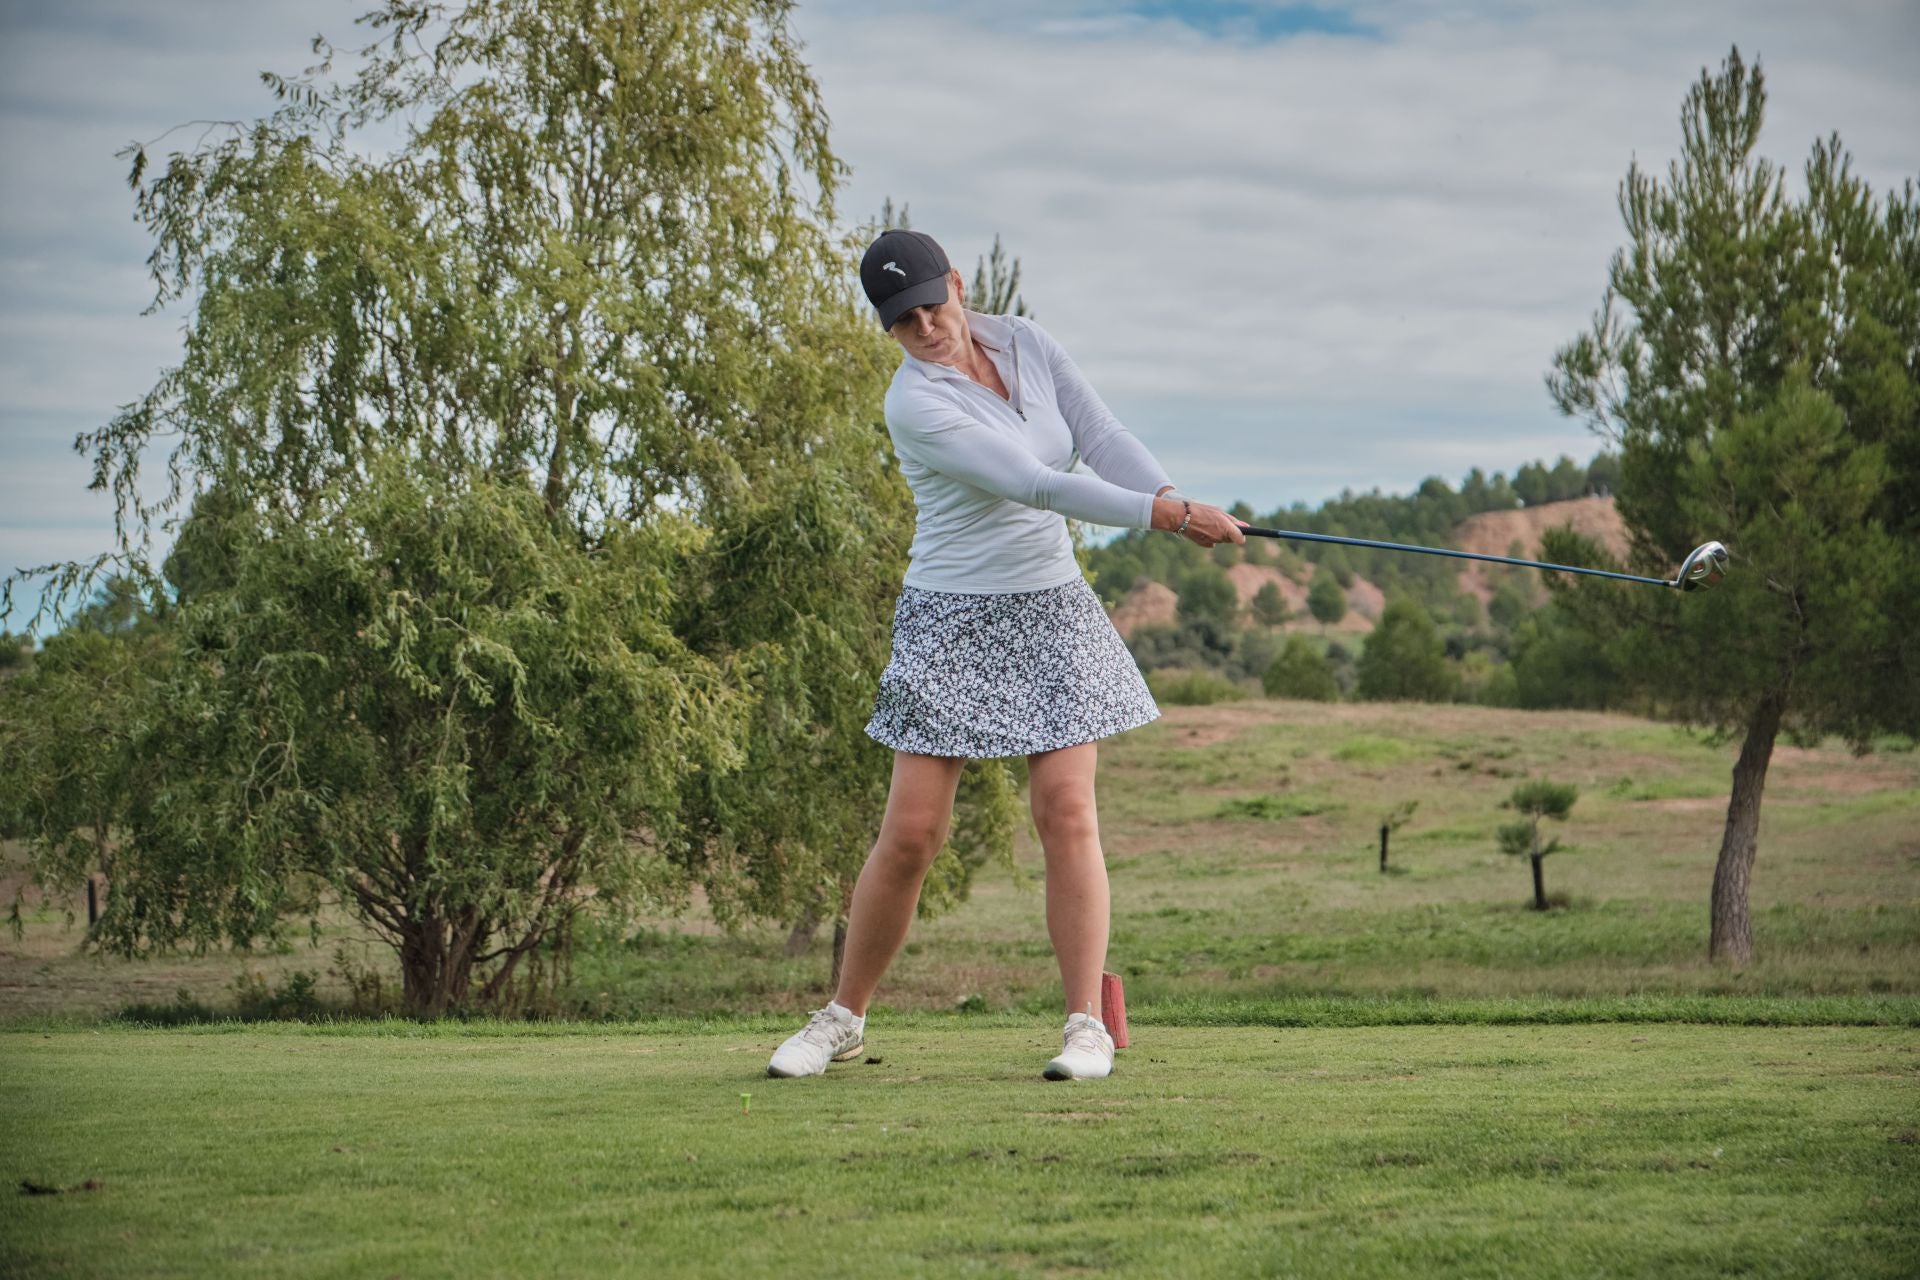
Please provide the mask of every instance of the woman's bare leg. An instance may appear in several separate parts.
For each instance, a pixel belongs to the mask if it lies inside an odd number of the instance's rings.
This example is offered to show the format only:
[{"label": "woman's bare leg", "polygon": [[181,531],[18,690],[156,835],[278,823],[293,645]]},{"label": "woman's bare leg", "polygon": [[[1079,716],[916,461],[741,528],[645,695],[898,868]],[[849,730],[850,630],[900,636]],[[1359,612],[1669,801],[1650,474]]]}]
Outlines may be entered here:
[{"label": "woman's bare leg", "polygon": [[1109,883],[1099,836],[1095,797],[1097,743],[1092,742],[1029,756],[1030,803],[1046,859],[1046,920],[1061,971],[1067,1013],[1081,1012],[1100,1017],[1099,986],[1108,944],[1110,907]]},{"label": "woman's bare leg", "polygon": [[945,842],[963,759],[896,752],[886,811],[878,837],[860,873],[849,910],[848,925],[836,1002],[856,1015],[864,1016],[872,995],[908,933],[925,874]]}]

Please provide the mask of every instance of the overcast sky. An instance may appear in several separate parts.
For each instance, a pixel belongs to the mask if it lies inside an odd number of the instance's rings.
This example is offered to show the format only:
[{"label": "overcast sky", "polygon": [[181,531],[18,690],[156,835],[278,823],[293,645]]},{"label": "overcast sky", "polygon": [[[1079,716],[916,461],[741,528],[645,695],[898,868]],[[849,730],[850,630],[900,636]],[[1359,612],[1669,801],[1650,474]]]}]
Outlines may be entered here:
[{"label": "overcast sky", "polygon": [[[1679,148],[1678,108],[1690,83],[1736,44],[1767,73],[1770,116],[1761,149],[1796,172],[1815,137],[1837,130],[1877,190],[1920,173],[1920,0],[1553,3],[1350,3],[824,0],[800,5],[796,23],[832,114],[834,145],[853,169],[840,211],[857,223],[891,195],[968,273],[997,231],[1023,263],[1025,299],[1185,491],[1267,509],[1353,489],[1409,490],[1425,477],[1595,451],[1594,437],[1554,411],[1541,382],[1555,349],[1587,323],[1621,234],[1614,192],[1631,159],[1662,170]],[[353,46],[362,0],[74,0],[56,5],[0,0],[0,529],[0,571],[109,550],[112,508],[72,441],[145,391],[178,355],[183,310],[140,316],[153,294],[119,148],[191,120],[252,118],[272,109],[259,70],[298,71],[313,33]]]}]

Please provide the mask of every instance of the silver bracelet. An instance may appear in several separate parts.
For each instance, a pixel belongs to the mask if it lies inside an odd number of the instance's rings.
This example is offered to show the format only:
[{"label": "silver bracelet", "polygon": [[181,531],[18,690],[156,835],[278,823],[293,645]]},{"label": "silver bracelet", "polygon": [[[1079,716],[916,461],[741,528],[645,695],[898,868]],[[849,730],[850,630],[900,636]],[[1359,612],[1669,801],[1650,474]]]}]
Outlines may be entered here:
[{"label": "silver bracelet", "polygon": [[1178,535],[1183,535],[1189,526],[1191,519],[1191,503],[1182,498],[1184,511],[1182,523],[1173,531]]}]

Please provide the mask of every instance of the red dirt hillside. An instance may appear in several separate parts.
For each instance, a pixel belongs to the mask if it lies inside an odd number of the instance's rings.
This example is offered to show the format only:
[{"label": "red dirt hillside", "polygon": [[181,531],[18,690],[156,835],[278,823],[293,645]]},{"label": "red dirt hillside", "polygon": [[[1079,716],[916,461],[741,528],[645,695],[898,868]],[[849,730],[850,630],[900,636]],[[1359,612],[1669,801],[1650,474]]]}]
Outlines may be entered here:
[{"label": "red dirt hillside", "polygon": [[1125,639],[1138,626],[1171,624],[1176,618],[1178,596],[1170,587],[1151,579],[1142,579],[1128,592],[1111,611],[1110,618],[1117,632]]},{"label": "red dirt hillside", "polygon": [[[1507,555],[1517,540],[1522,558],[1539,558],[1542,536],[1547,529],[1569,526],[1576,532],[1594,539],[1613,556],[1624,558],[1628,547],[1627,532],[1610,496],[1578,498],[1519,509],[1485,512],[1468,518],[1454,529],[1453,545],[1459,549],[1480,554]],[[1458,577],[1461,591],[1477,596],[1484,606],[1494,594],[1487,575],[1490,566],[1468,561]]]},{"label": "red dirt hillside", "polygon": [[[1293,617],[1280,630],[1320,629],[1307,610],[1307,589],[1271,565],[1252,565],[1241,563],[1224,569],[1244,609],[1265,583],[1276,584]],[[1143,580],[1124,596],[1109,614],[1117,632],[1125,639],[1139,626],[1172,624],[1176,619],[1178,596],[1172,589],[1157,581]],[[1384,595],[1376,585],[1356,575],[1346,591],[1349,612],[1329,631],[1361,635],[1370,632],[1384,608]]]}]

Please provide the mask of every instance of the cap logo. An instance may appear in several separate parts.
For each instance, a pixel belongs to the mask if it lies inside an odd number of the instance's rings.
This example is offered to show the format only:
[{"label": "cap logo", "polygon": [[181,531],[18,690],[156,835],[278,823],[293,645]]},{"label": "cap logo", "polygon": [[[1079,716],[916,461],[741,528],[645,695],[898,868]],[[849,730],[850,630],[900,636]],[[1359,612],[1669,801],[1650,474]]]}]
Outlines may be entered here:
[{"label": "cap logo", "polygon": [[892,271],[906,278],[906,272],[898,266],[897,262],[889,261],[883,265],[883,270]]}]

